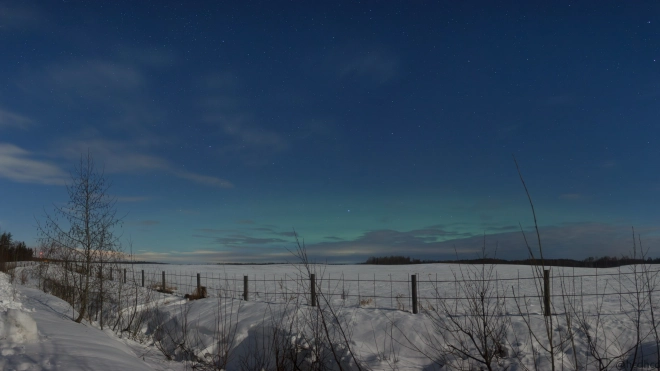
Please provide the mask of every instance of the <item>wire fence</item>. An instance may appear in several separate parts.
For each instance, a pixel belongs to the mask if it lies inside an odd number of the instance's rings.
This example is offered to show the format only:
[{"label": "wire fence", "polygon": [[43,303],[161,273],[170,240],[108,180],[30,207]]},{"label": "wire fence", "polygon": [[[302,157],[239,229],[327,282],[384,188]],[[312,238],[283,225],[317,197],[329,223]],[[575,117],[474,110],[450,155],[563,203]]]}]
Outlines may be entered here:
[{"label": "wire fence", "polygon": [[[188,271],[177,271],[123,268],[129,273],[131,283],[181,296],[198,292],[201,286],[211,296],[229,297],[248,301],[283,302],[296,300],[311,303],[317,300],[331,302],[341,300],[344,305],[382,309],[391,309],[417,312],[419,308],[439,307],[441,301],[454,303],[475,300],[475,290],[481,288],[488,289],[489,299],[509,301],[513,304],[525,301],[538,301],[549,300],[550,306],[557,304],[559,300],[602,300],[610,309],[610,313],[626,311],[629,296],[660,288],[660,269],[650,269],[642,270],[625,267],[614,272],[610,269],[592,269],[593,273],[577,274],[566,269],[555,269],[556,273],[546,278],[548,282],[547,291],[543,275],[520,276],[520,272],[514,277],[500,277],[497,272],[486,279],[477,277],[473,274],[452,275],[450,279],[443,279],[431,274],[426,275],[402,273],[393,274],[335,273],[310,274],[302,271],[276,274],[204,272],[192,274]],[[654,284],[641,287],[639,280],[645,277]]]},{"label": "wire fence", "polygon": [[[514,275],[508,267],[504,276],[497,270],[486,274],[475,269],[438,265],[439,272],[425,274],[401,272],[401,267],[381,266],[383,271],[390,269],[397,272],[387,273],[333,272],[325,271],[322,266],[314,266],[311,271],[298,268],[279,273],[233,272],[200,271],[163,269],[156,269],[152,266],[126,265],[106,265],[100,274],[107,279],[179,296],[190,295],[233,298],[248,301],[258,301],[272,303],[296,301],[312,305],[317,303],[341,301],[342,305],[379,309],[388,309],[417,312],[421,309],[466,303],[482,294],[489,300],[508,301],[512,312],[522,303],[528,306],[530,302],[539,303],[537,310],[544,313],[558,312],[559,303],[567,300],[600,301],[601,314],[615,314],[630,310],[630,297],[646,291],[650,299],[650,293],[660,288],[660,270],[653,267],[627,266],[616,268],[583,268],[577,274],[574,268],[553,267],[546,278],[541,270],[533,273],[532,267],[527,267],[521,276],[519,268]],[[31,266],[40,262],[15,262],[13,266]],[[649,300],[647,306],[660,304]],[[647,283],[641,286],[640,280]]]}]

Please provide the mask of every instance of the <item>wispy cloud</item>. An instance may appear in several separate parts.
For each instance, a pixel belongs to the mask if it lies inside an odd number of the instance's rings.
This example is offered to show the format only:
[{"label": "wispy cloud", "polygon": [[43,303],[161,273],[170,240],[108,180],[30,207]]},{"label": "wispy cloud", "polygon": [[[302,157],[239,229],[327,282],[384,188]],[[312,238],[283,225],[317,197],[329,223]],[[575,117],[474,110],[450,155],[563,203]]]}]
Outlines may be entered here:
[{"label": "wispy cloud", "polygon": [[215,125],[221,129],[221,133],[232,139],[233,144],[227,145],[221,148],[227,152],[240,152],[248,150],[268,150],[278,152],[289,148],[289,141],[283,136],[276,132],[260,126],[256,125],[253,118],[246,114],[229,114],[228,113],[206,113],[202,119],[206,123]]},{"label": "wispy cloud", "polygon": [[288,148],[288,143],[282,136],[272,131],[267,130],[263,128],[251,127],[243,123],[235,122],[231,123],[226,123],[223,128],[225,133],[236,138],[242,145],[247,146],[272,149],[270,150],[280,151]]},{"label": "wispy cloud", "polygon": [[267,232],[272,233],[276,233],[273,228],[265,227],[255,227],[253,228],[249,228],[249,230],[254,231]]},{"label": "wispy cloud", "polygon": [[215,238],[215,242],[225,247],[237,248],[238,247],[256,245],[263,245],[277,243],[283,243],[288,241],[277,238],[264,238],[248,236],[239,234],[235,234],[224,237]]},{"label": "wispy cloud", "polygon": [[93,61],[74,61],[64,64],[54,65],[47,70],[49,80],[62,90],[74,90],[79,96],[96,98],[106,96],[109,92],[125,92],[133,91],[145,84],[145,79],[140,71],[132,66],[116,64],[110,61],[98,60]]},{"label": "wispy cloud", "polygon": [[0,108],[0,129],[7,128],[11,128],[26,129],[34,124],[33,120],[32,120],[25,116]]},{"label": "wispy cloud", "polygon": [[[404,255],[424,259],[454,259],[457,255],[461,258],[476,258],[484,242],[484,235],[467,236],[445,239],[433,239],[426,233],[419,234],[423,229],[408,231],[380,230],[367,232],[351,241],[325,242],[307,245],[309,253],[318,256],[351,258],[351,261],[362,261],[370,256],[401,255],[405,251]],[[630,253],[631,240],[629,227],[603,223],[569,223],[561,225],[541,227],[541,237],[544,248],[543,254],[547,258],[566,258],[583,259],[589,256],[617,256]],[[492,256],[497,252],[497,257],[508,259],[524,259],[528,257],[523,237],[520,230],[486,234],[487,252]],[[646,245],[657,245],[660,241],[659,228],[640,228],[637,232],[641,234]],[[538,255],[538,246],[532,244],[533,251]],[[534,234],[533,230],[526,230],[529,241],[529,236]]]},{"label": "wispy cloud", "polygon": [[[238,222],[245,226],[231,229],[215,228],[206,228],[196,229],[196,231],[202,233],[193,235],[195,237],[207,239],[207,244],[213,245],[221,249],[239,249],[244,250],[245,255],[251,255],[253,249],[268,249],[272,250],[273,247],[281,248],[292,243],[295,233],[286,231],[280,232],[277,227],[273,226],[265,227],[251,227],[255,223],[250,220],[243,220]],[[280,238],[284,237],[288,239]]]},{"label": "wispy cloud", "polygon": [[132,257],[136,260],[140,260],[160,262],[183,263],[198,263],[201,261],[208,263],[255,262],[287,262],[295,259],[290,252],[283,248],[271,248],[262,246],[250,248],[250,254],[246,255],[239,249],[228,249],[224,250],[214,249],[199,249],[191,251],[152,252],[140,251]]},{"label": "wispy cloud", "polygon": [[218,177],[195,173],[177,168],[166,159],[143,152],[139,143],[127,141],[115,141],[103,139],[79,140],[72,140],[68,139],[62,141],[56,146],[64,157],[73,160],[79,157],[80,153],[84,153],[90,150],[94,157],[104,164],[105,171],[112,173],[131,173],[142,172],[146,170],[157,171],[163,171],[176,177],[204,185],[221,188],[229,188],[233,187],[232,183],[224,179]]},{"label": "wispy cloud", "polygon": [[[178,169],[168,161],[162,158],[139,151],[137,145],[127,141],[123,142],[100,139],[87,140],[75,140],[68,139],[55,142],[53,153],[65,159],[71,163],[79,159],[81,153],[91,152],[100,168],[106,173],[137,173],[147,171],[161,171],[182,179],[188,180],[202,185],[220,188],[229,188],[233,187],[232,183],[222,178]],[[69,178],[68,174],[56,165],[39,159],[35,154],[8,143],[0,143],[0,176],[18,182],[52,184],[65,184]],[[134,202],[143,201],[147,198],[139,197],[118,197],[119,202]]]},{"label": "wispy cloud", "polygon": [[[175,56],[155,49],[145,49],[136,57],[137,49],[124,47],[118,60],[75,60],[60,61],[35,71],[33,75],[19,77],[18,85],[27,93],[39,98],[43,96],[46,90],[56,92],[61,99],[70,101],[72,107],[89,107],[97,112],[98,119],[92,128],[86,123],[78,122],[78,129],[71,129],[65,137],[50,139],[51,154],[69,161],[75,160],[89,149],[107,173],[142,173],[146,171],[163,172],[172,176],[206,186],[221,188],[232,188],[232,183],[220,176],[191,171],[154,153],[164,146],[170,146],[179,138],[164,138],[162,133],[157,131],[158,126],[167,115],[165,108],[154,103],[148,94],[149,82],[147,70],[162,61],[166,66],[174,62]],[[28,124],[27,118],[0,110],[0,128],[9,124],[13,126]],[[108,139],[108,132],[116,136],[117,131],[123,134],[121,139]],[[131,53],[134,58],[128,58]]]},{"label": "wispy cloud", "polygon": [[238,76],[228,71],[224,70],[222,71],[216,71],[206,74],[195,80],[195,85],[199,86],[203,89],[205,93],[211,93],[211,96],[220,93],[224,95],[233,95],[238,91],[240,84]]},{"label": "wispy cloud", "polygon": [[146,201],[150,199],[150,197],[142,196],[117,196],[116,199],[117,202],[129,203],[140,202]]},{"label": "wispy cloud", "polygon": [[[365,232],[356,238],[343,240],[333,236],[323,237],[326,241],[306,243],[307,251],[312,259],[333,262],[361,262],[372,256],[403,255],[421,259],[440,260],[451,260],[457,258],[465,258],[469,259],[478,257],[484,245],[484,236],[428,227],[406,231],[386,229]],[[603,223],[568,223],[560,225],[541,227],[541,237],[544,248],[543,254],[547,258],[571,258],[580,260],[592,256],[618,256],[631,253],[630,248],[632,244],[629,227]],[[281,233],[273,233],[256,237],[234,231],[228,231],[220,236],[207,236],[212,244],[217,244],[216,254],[209,253],[209,257],[217,260],[246,262],[250,261],[281,262],[293,259],[289,250],[293,245],[292,239],[285,240],[275,237]],[[507,259],[527,259],[528,253],[522,233],[518,230],[513,230],[514,226],[504,226],[500,232],[485,235],[486,252],[489,256]],[[660,244],[660,228],[645,227],[636,229],[647,246]],[[536,238],[530,238],[534,233],[533,229],[526,228],[527,237],[533,251],[538,255],[538,248],[535,244]],[[207,252],[215,250],[207,248]]]},{"label": "wispy cloud", "polygon": [[176,170],[171,173],[180,178],[192,181],[199,184],[221,188],[232,188],[233,184],[226,180],[217,177],[204,175],[185,171]]},{"label": "wispy cloud", "polygon": [[121,45],[116,48],[118,59],[127,65],[138,65],[147,67],[164,68],[168,68],[174,66],[178,63],[179,59],[173,51],[153,46],[138,47],[127,45]]},{"label": "wispy cloud", "polygon": [[136,222],[137,225],[142,226],[152,226],[160,224],[160,222],[155,220],[144,220]]},{"label": "wispy cloud", "polygon": [[239,158],[248,165],[261,165],[269,162],[271,156],[291,148],[291,138],[261,124],[260,118],[255,116],[253,110],[244,97],[246,93],[241,91],[238,77],[228,72],[223,73],[210,73],[192,83],[200,94],[198,98],[198,105],[200,112],[199,120],[214,129],[216,135],[222,139],[219,145],[214,147],[215,152],[224,157],[228,155]]},{"label": "wispy cloud", "polygon": [[519,231],[520,227],[515,225],[499,226],[487,225],[483,228],[488,232],[502,232]]},{"label": "wispy cloud", "polygon": [[[218,234],[231,233],[235,233],[238,231],[235,229],[227,229],[207,228],[200,228],[194,230],[196,231],[208,234]],[[196,236],[199,237],[211,237],[209,236]]]},{"label": "wispy cloud", "polygon": [[618,161],[611,160],[607,161],[603,161],[597,165],[600,167],[606,169],[611,169],[615,168],[619,166],[619,162]]},{"label": "wispy cloud", "polygon": [[39,24],[43,19],[42,14],[35,9],[27,7],[20,3],[2,2],[0,5],[0,29],[23,28],[31,27]]},{"label": "wispy cloud", "polygon": [[157,169],[162,170],[166,169],[171,165],[164,159],[141,152],[137,143],[125,141],[116,141],[104,139],[67,139],[57,141],[55,148],[62,156],[70,160],[75,160],[79,158],[81,153],[86,153],[90,151],[97,161],[102,163],[106,172],[115,173],[125,173],[136,172],[148,169]]},{"label": "wispy cloud", "polygon": [[69,175],[54,164],[36,159],[34,159],[35,155],[26,150],[12,144],[6,143],[0,143],[0,176],[13,181],[23,183],[31,183],[60,185],[65,184],[69,177]]},{"label": "wispy cloud", "polygon": [[[149,66],[143,63],[121,59],[98,59],[92,60],[70,59],[56,62],[26,70],[15,78],[15,82],[22,92],[29,95],[31,99],[50,101],[55,94],[61,103],[69,104],[72,112],[85,109],[81,116],[95,111],[94,127],[101,129],[107,128],[127,130],[134,135],[138,133],[143,137],[154,136],[148,129],[160,123],[168,117],[166,108],[158,105],[149,94],[150,83],[149,74]],[[89,128],[89,122],[78,122],[80,128]]]}]

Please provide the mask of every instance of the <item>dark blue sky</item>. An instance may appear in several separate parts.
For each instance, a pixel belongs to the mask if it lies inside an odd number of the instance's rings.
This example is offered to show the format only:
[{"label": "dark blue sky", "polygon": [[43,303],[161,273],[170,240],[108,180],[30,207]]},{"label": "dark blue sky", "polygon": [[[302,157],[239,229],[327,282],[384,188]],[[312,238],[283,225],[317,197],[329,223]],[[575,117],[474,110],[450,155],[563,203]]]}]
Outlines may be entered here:
[{"label": "dark blue sky", "polygon": [[426,259],[476,256],[486,232],[488,249],[498,246],[499,258],[527,257],[518,222],[528,229],[534,222],[511,155],[517,157],[534,200],[547,256],[574,258],[628,254],[632,246],[631,226],[635,226],[651,256],[658,256],[659,231],[660,5],[657,1],[549,2],[281,2],[82,2],[0,1],[0,228],[33,246],[37,244],[36,220],[67,199],[64,185],[77,158],[89,149],[104,170],[125,222],[119,233],[143,259],[192,262],[247,261],[282,261],[290,259],[293,227],[304,238],[312,257],[319,260],[354,262],[372,256],[399,254]]}]

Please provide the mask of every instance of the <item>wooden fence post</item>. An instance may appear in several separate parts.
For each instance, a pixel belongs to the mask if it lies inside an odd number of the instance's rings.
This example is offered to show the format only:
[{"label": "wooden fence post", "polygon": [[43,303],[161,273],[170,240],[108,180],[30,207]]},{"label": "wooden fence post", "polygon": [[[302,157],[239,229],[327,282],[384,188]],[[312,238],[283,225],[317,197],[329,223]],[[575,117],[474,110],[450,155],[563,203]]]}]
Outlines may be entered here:
[{"label": "wooden fence post", "polygon": [[417,276],[415,275],[411,275],[412,302],[413,314],[418,314],[417,292]]},{"label": "wooden fence post", "polygon": [[202,293],[201,290],[201,284],[200,273],[197,273],[196,277],[197,279],[197,296],[198,294],[201,298]]},{"label": "wooden fence post", "polygon": [[311,306],[314,307],[316,306],[316,291],[315,274],[310,274],[311,295]]},{"label": "wooden fence post", "polygon": [[248,289],[248,276],[246,275],[244,275],[244,284],[243,293],[243,297],[245,301],[248,301],[249,292]]},{"label": "wooden fence post", "polygon": [[144,270],[142,270],[141,273],[141,279],[142,287],[145,287],[145,277]]},{"label": "wooden fence post", "polygon": [[544,270],[544,278],[543,276],[544,284],[544,316],[550,316],[551,314],[550,301],[550,271],[551,270],[548,269]]},{"label": "wooden fence post", "polygon": [[165,271],[162,271],[162,286],[161,288],[164,292],[166,289],[166,284],[165,275]]},{"label": "wooden fence post", "polygon": [[124,285],[127,281],[127,270],[125,267],[123,271],[124,273],[124,277],[123,279]]}]

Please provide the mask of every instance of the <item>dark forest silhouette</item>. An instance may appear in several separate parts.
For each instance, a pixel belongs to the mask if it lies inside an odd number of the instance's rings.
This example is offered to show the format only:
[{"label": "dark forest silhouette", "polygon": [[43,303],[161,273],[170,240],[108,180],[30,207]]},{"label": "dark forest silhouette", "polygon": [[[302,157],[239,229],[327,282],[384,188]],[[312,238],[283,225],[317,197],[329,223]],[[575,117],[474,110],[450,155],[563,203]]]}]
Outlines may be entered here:
[{"label": "dark forest silhouette", "polygon": [[[433,263],[480,264],[499,264],[522,265],[540,265],[541,263],[539,259],[510,260],[491,258],[467,259],[443,260],[424,260],[416,259],[404,256],[385,256],[383,257],[370,257],[362,264],[383,265],[427,264]],[[651,259],[650,257],[646,259],[632,258],[625,256],[619,257],[606,256],[602,257],[590,257],[583,260],[565,259],[543,259],[543,265],[548,266],[579,267],[607,268],[635,264],[660,264],[660,258]]]},{"label": "dark forest silhouette", "polygon": [[25,243],[21,241],[13,241],[13,237],[10,232],[5,232],[0,235],[0,263],[9,262],[32,260],[34,256],[34,250],[27,247]]}]

